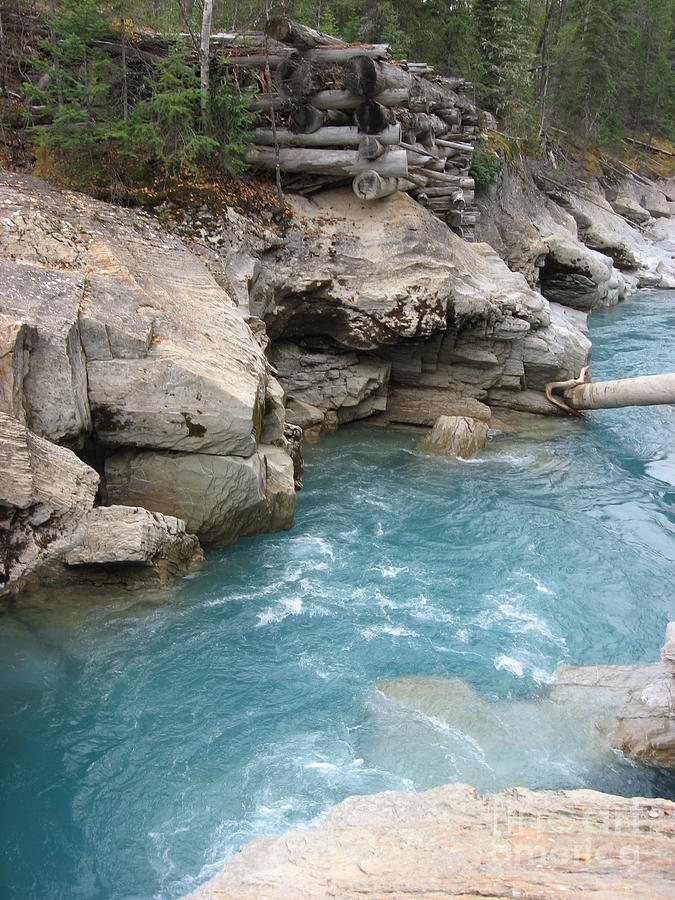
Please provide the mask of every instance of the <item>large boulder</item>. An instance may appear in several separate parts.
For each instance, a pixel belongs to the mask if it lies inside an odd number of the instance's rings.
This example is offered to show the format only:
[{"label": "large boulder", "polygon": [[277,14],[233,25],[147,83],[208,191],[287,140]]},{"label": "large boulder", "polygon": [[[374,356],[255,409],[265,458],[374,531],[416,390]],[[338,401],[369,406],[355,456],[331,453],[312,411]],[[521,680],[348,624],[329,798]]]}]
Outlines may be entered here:
[{"label": "large boulder", "polygon": [[93,428],[98,441],[107,446],[136,446],[246,456],[255,452],[262,424],[269,375],[262,351],[232,301],[206,269],[176,237],[162,233],[150,218],[80,197],[77,203],[35,180],[13,176],[5,188],[0,236],[0,250],[4,256],[0,312],[33,326],[37,336],[29,350],[29,372],[23,381],[28,423],[38,434],[60,443],[80,444]]},{"label": "large boulder", "polygon": [[370,897],[546,897],[571,896],[671,898],[675,887],[672,842],[675,832],[675,804],[668,800],[618,797],[589,790],[535,791],[515,788],[498,793],[479,794],[468,784],[450,784],[421,793],[388,792],[349,798],[333,808],[318,827],[297,829],[278,836],[259,837],[226,862],[219,873],[188,896],[193,900],[244,900],[256,898],[307,900],[322,897],[359,898]]},{"label": "large boulder", "polygon": [[487,446],[488,434],[488,427],[485,422],[464,416],[441,416],[436,421],[431,432],[427,436],[424,441],[424,447],[429,450],[445,453],[463,458],[471,458]]},{"label": "large boulder", "polygon": [[115,503],[141,506],[154,511],[179,515],[186,523],[188,531],[195,533],[203,543],[224,545],[243,535],[255,534],[262,531],[286,529],[292,527],[295,502],[293,463],[289,455],[281,448],[262,445],[256,453],[247,458],[206,454],[126,450],[109,455],[104,466],[109,500]]},{"label": "large boulder", "polygon": [[53,584],[75,578],[123,580],[132,583],[156,580],[163,582],[171,575],[184,573],[201,562],[202,554],[196,537],[186,534],[184,523],[178,519],[153,515],[146,510],[94,506],[99,483],[99,475],[72,452],[32,433],[17,420],[0,412],[0,596],[46,580]]}]

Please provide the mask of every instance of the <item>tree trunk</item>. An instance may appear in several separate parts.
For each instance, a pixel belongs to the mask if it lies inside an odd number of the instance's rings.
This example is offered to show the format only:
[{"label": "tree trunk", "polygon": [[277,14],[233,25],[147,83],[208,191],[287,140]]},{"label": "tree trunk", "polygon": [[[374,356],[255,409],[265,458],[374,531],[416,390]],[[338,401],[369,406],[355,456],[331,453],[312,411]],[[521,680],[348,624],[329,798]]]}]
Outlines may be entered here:
[{"label": "tree trunk", "polygon": [[128,109],[128,76],[127,67],[126,44],[126,25],[124,11],[123,9],[120,16],[121,22],[120,26],[121,30],[120,34],[121,52],[122,84],[123,121],[127,123],[129,118]]},{"label": "tree trunk", "polygon": [[[356,150],[339,150],[292,148],[284,148],[279,151],[279,164],[282,171],[290,173],[298,173],[331,175],[347,177],[356,175],[368,170],[373,170],[384,176],[397,177],[406,177],[408,172],[407,161],[403,150],[394,149],[390,150],[377,160],[371,161],[362,159]],[[272,170],[276,167],[276,160],[274,151],[270,149],[251,149],[246,156],[246,161],[256,168]]]},{"label": "tree trunk", "polygon": [[398,184],[396,178],[392,177],[384,178],[377,172],[371,169],[364,172],[356,176],[352,184],[352,188],[355,195],[361,200],[370,201],[388,196],[394,193],[398,190]]},{"label": "tree trunk", "polygon": [[335,46],[341,46],[345,42],[341,39],[324,33],[312,28],[293,21],[283,16],[278,16],[270,19],[267,25],[266,32],[269,37],[279,42],[291,44],[299,49],[306,50],[324,45]]},{"label": "tree trunk", "polygon": [[594,409],[633,406],[675,404],[675,374],[667,374],[646,376],[592,383],[586,383],[566,390],[562,393],[566,402],[575,409]]},{"label": "tree trunk", "polygon": [[209,49],[210,41],[213,0],[203,0],[203,6],[201,30],[200,49],[199,53],[200,61],[200,104],[202,123],[205,129],[208,125],[209,111],[209,99],[210,73],[209,69],[210,59]]},{"label": "tree trunk", "polygon": [[[328,127],[320,128],[312,133],[296,133],[288,129],[277,129],[276,134],[277,140],[280,145],[291,147],[358,147],[364,139],[364,135],[355,127]],[[390,125],[373,139],[384,145],[393,145],[398,144],[400,136],[400,125]],[[274,144],[272,129],[257,129],[252,136],[253,144],[270,145]]]}]

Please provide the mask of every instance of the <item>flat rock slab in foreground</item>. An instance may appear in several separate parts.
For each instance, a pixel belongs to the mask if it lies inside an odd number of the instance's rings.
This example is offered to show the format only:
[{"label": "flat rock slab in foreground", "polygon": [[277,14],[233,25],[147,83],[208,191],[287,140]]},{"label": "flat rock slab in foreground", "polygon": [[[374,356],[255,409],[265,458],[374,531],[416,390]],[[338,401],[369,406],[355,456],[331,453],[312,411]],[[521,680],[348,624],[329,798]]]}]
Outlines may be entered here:
[{"label": "flat rock slab in foreground", "polygon": [[350,798],[333,809],[321,827],[256,839],[228,861],[218,875],[191,894],[191,898],[243,898],[396,897],[531,897],[574,896],[672,898],[675,894],[675,803],[661,799],[623,798],[587,790],[534,792],[520,788],[479,797],[471,786],[448,785],[419,794],[393,792]]}]

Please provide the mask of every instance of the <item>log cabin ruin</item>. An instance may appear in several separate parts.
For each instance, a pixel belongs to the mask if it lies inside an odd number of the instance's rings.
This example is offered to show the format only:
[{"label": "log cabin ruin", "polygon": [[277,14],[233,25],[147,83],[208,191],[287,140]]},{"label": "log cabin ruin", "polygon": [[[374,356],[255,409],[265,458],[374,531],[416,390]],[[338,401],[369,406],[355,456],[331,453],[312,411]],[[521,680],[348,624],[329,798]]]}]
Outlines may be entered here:
[{"label": "log cabin ruin", "polygon": [[404,190],[461,236],[470,241],[480,213],[474,203],[475,180],[469,175],[477,122],[477,108],[468,94],[473,86],[461,78],[437,76],[425,63],[392,60],[387,44],[352,44],[279,16],[270,20],[264,33],[243,36],[219,35],[223,53],[220,62],[236,70],[239,85],[256,88],[250,104],[259,117],[246,161],[255,169],[278,172],[284,189],[307,195],[325,187],[351,184],[355,195],[368,203]]}]

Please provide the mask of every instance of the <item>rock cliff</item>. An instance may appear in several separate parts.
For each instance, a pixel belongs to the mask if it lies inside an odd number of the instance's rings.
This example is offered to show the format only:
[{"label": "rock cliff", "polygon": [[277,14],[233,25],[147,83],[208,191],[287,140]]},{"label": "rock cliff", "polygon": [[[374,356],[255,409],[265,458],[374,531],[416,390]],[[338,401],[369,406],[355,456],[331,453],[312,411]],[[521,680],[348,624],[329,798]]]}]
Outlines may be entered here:
[{"label": "rock cliff", "polygon": [[[0,315],[2,444],[8,454],[8,466],[3,473],[2,591],[20,585],[29,574],[52,568],[138,561],[120,536],[132,520],[93,510],[101,502],[142,509],[136,515],[138,543],[150,557],[158,528],[185,543],[185,528],[211,543],[225,543],[244,533],[291,527],[295,498],[293,467],[284,435],[283,394],[258,343],[233,301],[179,239],[164,233],[150,217],[51,189],[35,178],[4,175],[0,230]],[[19,476],[33,482],[30,496],[12,496],[12,481]],[[59,486],[56,499],[51,495],[50,478]],[[179,552],[174,562],[193,555]]]},{"label": "rock cliff", "polygon": [[675,831],[675,804],[667,800],[627,799],[587,790],[534,792],[520,788],[480,796],[471,786],[456,783],[417,794],[391,792],[365,797],[351,797],[334,808],[319,828],[294,830],[278,837],[259,837],[226,862],[219,874],[188,896],[193,900],[258,898],[381,897],[531,897],[574,896],[671,898],[675,889],[675,864],[671,850]]},{"label": "rock cliff", "polygon": [[550,303],[518,273],[510,270],[489,245],[465,243],[418,203],[400,193],[371,205],[360,201],[346,188],[315,194],[312,199],[288,197],[292,215],[282,234],[260,229],[238,267],[234,266],[233,221],[207,222],[201,252],[217,280],[242,302],[249,314],[264,322],[271,343],[270,355],[286,393],[287,418],[306,429],[331,429],[344,422],[382,412],[389,421],[431,425],[439,415],[467,415],[488,420],[491,405],[547,413],[553,410],[542,394],[546,382],[576,374],[589,358],[590,344],[585,333],[585,314]]}]

